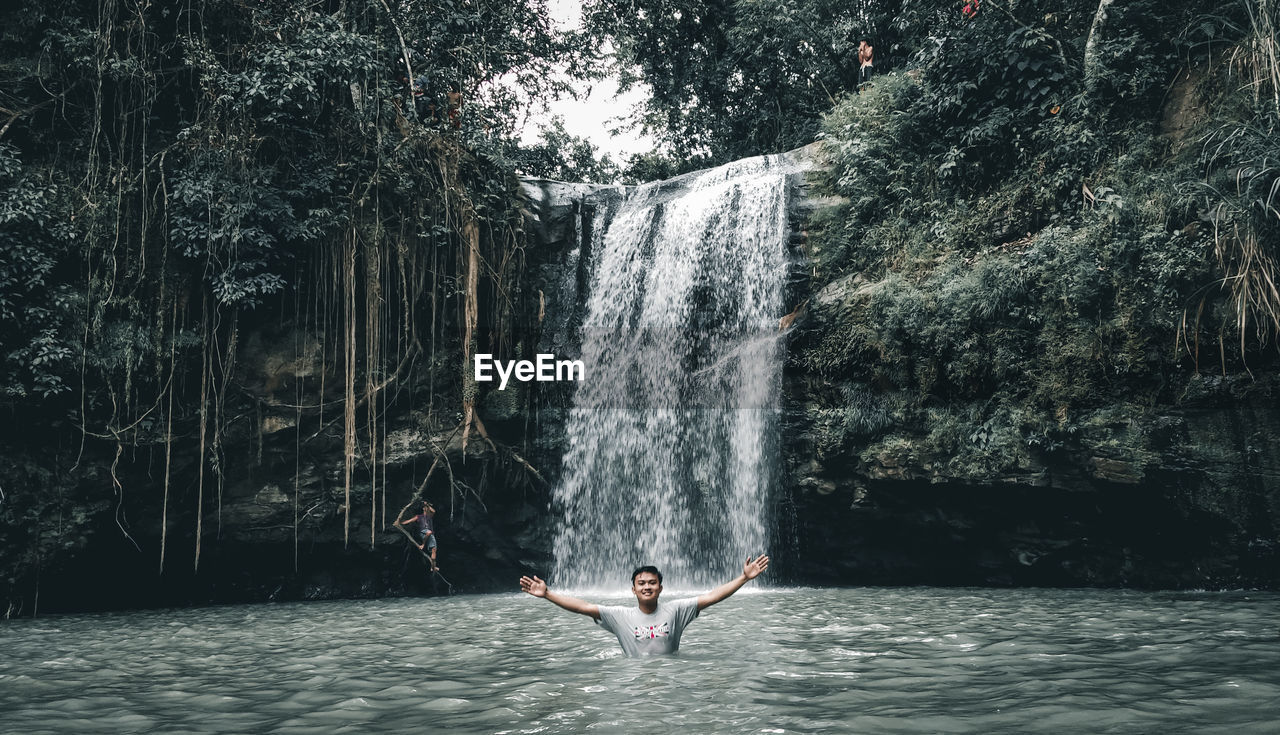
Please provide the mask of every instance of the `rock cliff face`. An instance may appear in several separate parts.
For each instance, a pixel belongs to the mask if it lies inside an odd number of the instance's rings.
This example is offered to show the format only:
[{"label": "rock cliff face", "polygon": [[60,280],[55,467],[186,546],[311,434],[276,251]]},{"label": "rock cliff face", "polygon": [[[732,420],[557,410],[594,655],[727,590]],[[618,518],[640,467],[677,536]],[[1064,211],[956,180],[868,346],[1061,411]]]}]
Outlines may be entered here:
[{"label": "rock cliff face", "polygon": [[[74,469],[47,483],[57,491],[8,507],[20,521],[0,528],[0,543],[16,552],[4,559],[1,596],[10,603],[10,614],[183,604],[513,590],[520,573],[548,571],[554,535],[550,491],[558,479],[571,384],[514,384],[503,392],[483,385],[478,406],[493,443],[473,437],[464,452],[452,400],[461,383],[461,354],[441,351],[425,372],[431,385],[411,387],[414,400],[391,400],[380,430],[384,440],[375,461],[366,446],[358,446],[349,525],[344,522],[344,453],[337,377],[326,373],[319,338],[292,323],[244,320],[229,413],[233,417],[221,438],[220,480],[197,483],[200,458],[191,441],[175,441],[167,498],[163,486],[164,447],[158,442],[113,462],[114,446],[90,440]],[[576,356],[597,212],[617,207],[623,188],[529,179],[524,185],[528,231],[521,308],[537,317],[514,339],[516,358],[546,351],[564,357]],[[433,576],[390,521],[420,489],[440,509],[436,519],[442,576]],[[814,204],[807,198],[804,171],[813,164],[812,149],[777,157],[789,172],[794,228],[795,293],[806,288],[799,251],[805,217]],[[298,409],[300,392],[334,407],[321,413]],[[76,454],[62,451],[39,460],[53,468],[72,466]],[[680,193],[690,176],[658,184],[659,195]],[[204,494],[197,565],[197,505]]]},{"label": "rock cliff face", "polygon": [[[796,360],[785,373],[781,482],[777,495],[776,577],[783,581],[826,584],[1125,585],[1171,587],[1280,586],[1277,522],[1280,518],[1280,439],[1274,377],[1188,375],[1157,405],[1116,405],[1073,416],[1071,433],[1000,435],[973,419],[984,412],[939,400],[936,416],[955,423],[945,443],[927,422],[903,420],[893,395],[872,384],[808,375]],[[1,529],[11,615],[47,611],[217,602],[448,593],[512,590],[519,574],[549,568],[553,530],[551,491],[558,479],[571,386],[551,383],[484,391],[479,406],[495,444],[473,439],[464,451],[450,411],[400,401],[384,418],[385,455],[353,486],[350,537],[344,541],[343,443],[333,417],[304,416],[292,405],[297,386],[319,391],[321,344],[290,325],[259,325],[245,331],[238,378],[243,416],[222,439],[229,459],[220,488],[207,486],[198,571],[195,564],[196,454],[175,452],[167,510],[158,477],[161,453],[125,458],[111,478],[112,453],[91,446],[73,477],[60,478],[61,504],[29,508],[28,524]],[[597,211],[617,206],[621,189],[532,179],[524,184],[528,198],[526,291],[536,327],[517,337],[517,352],[576,355]],[[782,319],[794,351],[846,328],[870,286],[856,275],[818,288],[804,262],[806,219],[823,201],[813,195],[804,178],[821,153],[814,146],[787,155],[793,263],[786,303],[799,307]],[[433,577],[389,522],[431,475],[425,493],[437,503],[442,577]],[[460,355],[447,355],[432,373],[440,395],[458,390]],[[159,568],[164,517],[165,565]]]},{"label": "rock cliff face", "polygon": [[[947,471],[949,458],[931,451],[925,437],[897,436],[889,447],[855,443],[831,454],[814,453],[813,426],[794,416],[787,466],[795,504],[796,572],[804,578],[823,583],[1114,586],[1201,588],[1276,586],[1277,580],[1275,420],[1251,405],[1225,402],[1202,405],[1180,405],[1115,414],[1092,434],[1046,454],[1029,446],[1016,470],[987,477],[955,476]],[[806,412],[812,416],[835,410],[812,398]],[[1250,392],[1268,397],[1274,386],[1261,386]]]},{"label": "rock cliff face", "polygon": [[[1162,392],[1169,400],[1155,405],[1119,404],[1074,415],[1069,433],[997,436],[980,421],[964,421],[983,412],[962,404],[942,405],[938,414],[957,418],[964,446],[940,444],[930,426],[905,420],[892,409],[896,397],[868,384],[818,378],[792,361],[785,382],[781,485],[776,495],[778,577],[794,582],[832,584],[1112,585],[1196,587],[1280,586],[1280,482],[1280,430],[1275,409],[1276,379],[1189,374]],[[594,211],[617,205],[618,189],[553,182],[528,182],[537,250],[547,254],[535,276],[545,296],[546,316],[540,349],[573,353],[573,326],[580,322]],[[870,285],[856,275],[821,287],[811,282],[803,259],[808,215],[829,202],[814,195],[803,172],[821,164],[821,147],[813,146],[787,155],[794,171],[789,198],[795,264],[787,304],[802,305],[786,317],[793,351],[846,329]],[[564,428],[559,416],[570,399],[564,388],[540,395],[535,441],[540,466],[556,478]],[[524,556],[546,560],[548,551],[543,545]],[[679,178],[663,186],[680,187]]]},{"label": "rock cliff face", "polygon": [[[1151,405],[1124,403],[1059,415],[1062,432],[1001,432],[1016,420],[986,421],[987,407],[931,396],[923,412],[900,410],[912,399],[864,382],[819,379],[794,369],[789,376],[784,436],[787,494],[794,504],[787,515],[796,578],[822,583],[863,584],[1083,585],[1199,588],[1277,586],[1280,582],[1277,534],[1280,517],[1280,426],[1276,411],[1277,379],[1272,375],[1220,377],[1189,371],[1159,392],[1163,399]],[[817,290],[791,346],[796,351],[849,327],[874,286],[855,274]]]},{"label": "rock cliff face", "polygon": [[[512,570],[541,565],[539,525],[545,500],[514,452],[473,441],[463,452],[459,434],[423,409],[387,415],[385,448],[375,479],[364,472],[352,486],[349,537],[344,534],[343,444],[340,429],[324,428],[311,416],[299,426],[293,410],[260,390],[255,378],[301,379],[311,365],[280,364],[271,345],[287,343],[274,334],[246,351],[242,373],[247,391],[257,399],[242,405],[253,417],[236,423],[240,430],[223,437],[224,455],[235,460],[224,467],[222,485],[206,481],[198,567],[195,540],[197,492],[193,478],[199,457],[191,450],[173,453],[173,482],[165,509],[157,463],[121,462],[116,469],[121,493],[110,496],[109,458],[87,451],[68,513],[55,525],[46,513],[38,535],[34,574],[16,575],[9,591],[12,614],[82,610],[196,604],[484,591],[512,588]],[[390,524],[439,459],[426,493],[436,502],[442,576],[430,575],[423,559]],[[160,567],[161,544],[165,546],[163,571]],[[161,518],[168,529],[162,542]],[[450,477],[457,491],[448,493]]]}]

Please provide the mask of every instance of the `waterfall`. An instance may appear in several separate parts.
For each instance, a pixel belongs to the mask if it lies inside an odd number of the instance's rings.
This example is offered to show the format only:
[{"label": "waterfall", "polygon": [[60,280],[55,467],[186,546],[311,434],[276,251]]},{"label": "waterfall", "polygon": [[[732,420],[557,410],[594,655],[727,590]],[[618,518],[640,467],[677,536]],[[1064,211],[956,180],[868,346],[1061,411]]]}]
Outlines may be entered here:
[{"label": "waterfall", "polygon": [[658,565],[668,586],[698,587],[731,579],[747,556],[768,552],[783,344],[778,331],[787,272],[787,174],[772,157],[760,157],[628,190],[619,203],[596,214],[588,293],[581,333],[586,380],[578,386],[568,418],[562,478],[554,497],[564,519],[554,543],[556,585],[613,589],[628,583],[632,569],[643,564]]}]

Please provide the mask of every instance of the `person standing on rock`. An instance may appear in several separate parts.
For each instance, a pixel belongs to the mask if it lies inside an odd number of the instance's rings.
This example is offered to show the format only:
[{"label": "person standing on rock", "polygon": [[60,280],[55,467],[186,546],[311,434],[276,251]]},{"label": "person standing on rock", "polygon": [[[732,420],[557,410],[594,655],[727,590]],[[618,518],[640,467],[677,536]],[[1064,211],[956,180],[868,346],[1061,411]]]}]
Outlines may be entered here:
[{"label": "person standing on rock", "polygon": [[436,562],[437,545],[433,521],[435,510],[431,503],[424,500],[422,504],[422,511],[409,519],[395,521],[393,525],[404,526],[416,524],[415,534],[419,540],[415,542],[420,551],[426,551],[433,572],[438,572],[439,568]]},{"label": "person standing on rock", "polygon": [[606,630],[615,635],[625,655],[632,657],[659,654],[673,654],[677,652],[683,630],[702,610],[731,596],[747,582],[763,573],[768,567],[769,559],[765,554],[753,559],[747,558],[740,576],[696,598],[688,598],[660,604],[659,597],[662,591],[662,575],[654,566],[642,566],[634,571],[632,577],[632,591],[637,601],[637,607],[623,606],[602,606],[550,591],[545,582],[536,576],[520,578],[521,590],[533,596],[543,598],[566,610],[591,617]]}]

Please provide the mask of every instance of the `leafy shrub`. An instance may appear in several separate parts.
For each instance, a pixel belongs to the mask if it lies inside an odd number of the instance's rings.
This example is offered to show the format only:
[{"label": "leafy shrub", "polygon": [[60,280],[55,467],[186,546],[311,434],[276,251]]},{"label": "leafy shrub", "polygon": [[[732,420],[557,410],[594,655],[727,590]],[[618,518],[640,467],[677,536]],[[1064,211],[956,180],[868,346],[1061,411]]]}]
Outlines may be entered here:
[{"label": "leafy shrub", "polygon": [[17,150],[11,145],[0,143],[0,390],[13,399],[29,396],[42,398],[69,391],[74,355],[67,333],[72,300],[71,291],[59,271],[65,268],[74,251],[75,230],[57,215],[59,188],[38,180],[24,168]]},{"label": "leafy shrub", "polygon": [[[948,471],[975,478],[1016,467],[1030,452],[1056,452],[1076,438],[1070,418],[1125,400],[1140,406],[1168,399],[1170,388],[1193,367],[1174,346],[1183,314],[1211,273],[1212,229],[1200,220],[1205,210],[1192,195],[1197,174],[1193,150],[1176,154],[1152,133],[1161,112],[1157,89],[1176,64],[1172,15],[1160,11],[1149,28],[1129,9],[1112,17],[1099,37],[1096,80],[1086,84],[1079,71],[1080,48],[1059,41],[1088,30],[1089,17],[1032,27],[996,14],[937,32],[936,47],[917,54],[918,72],[882,75],[872,91],[842,100],[823,122],[832,169],[818,184],[846,201],[817,216],[810,234],[819,283],[829,283],[815,328],[798,341],[792,360],[832,381],[874,386],[874,395],[904,398],[890,420],[860,393],[850,401],[845,439],[867,461],[896,447],[955,457]],[[999,49],[979,59],[965,49]]]}]

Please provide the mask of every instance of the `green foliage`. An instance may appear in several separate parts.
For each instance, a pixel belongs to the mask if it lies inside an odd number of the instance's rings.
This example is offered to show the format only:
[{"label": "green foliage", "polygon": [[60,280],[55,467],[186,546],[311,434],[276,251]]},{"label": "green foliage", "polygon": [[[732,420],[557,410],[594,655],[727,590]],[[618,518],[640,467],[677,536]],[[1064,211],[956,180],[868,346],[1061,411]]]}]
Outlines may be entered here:
[{"label": "green foliage", "polygon": [[[587,57],[581,40],[552,31],[544,0],[301,4],[279,0],[212,0],[194,5],[93,3],[82,0],[42,0],[0,10],[0,387],[12,418],[34,421],[30,442],[93,443],[98,437],[136,446],[158,441],[154,427],[170,423],[180,442],[219,441],[220,422],[235,421],[236,342],[241,328],[278,321],[317,331],[332,386],[341,314],[359,321],[359,373],[414,386],[411,359],[401,374],[395,361],[436,348],[449,355],[461,317],[467,232],[480,235],[479,310],[495,327],[477,339],[500,341],[521,305],[522,234],[511,150],[528,101],[555,96]],[[9,435],[4,450],[19,453],[27,438]],[[213,423],[197,431],[202,415]]]},{"label": "green foliage", "polygon": [[624,85],[644,84],[653,93],[641,124],[663,140],[677,158],[691,159],[685,170],[730,159],[796,147],[813,141],[820,113],[829,108],[833,99],[856,84],[858,35],[869,33],[907,3],[834,2],[830,0],[678,0],[595,0],[585,6],[589,29],[616,47]]},{"label": "green foliage", "polygon": [[[916,394],[922,401],[933,395],[974,401],[998,393],[1013,395],[1048,410],[1061,405],[1095,405],[1109,401],[1114,390],[1145,393],[1159,385],[1168,361],[1181,306],[1206,272],[1204,237],[1166,229],[1163,222],[1134,222],[1122,236],[1104,212],[1092,212],[1073,226],[1053,226],[1020,241],[967,256],[937,250],[937,242],[913,242],[909,246],[924,254],[932,246],[935,257],[902,263],[860,290],[840,321],[851,326],[818,343],[808,359],[811,368],[827,376],[849,375]],[[870,373],[848,372],[856,365],[868,366]]]},{"label": "green foliage", "polygon": [[573,182],[611,183],[617,180],[620,174],[618,167],[607,155],[601,156],[591,141],[570,134],[566,129],[563,117],[557,116],[541,129],[538,144],[519,148],[514,155],[517,171],[526,175]]},{"label": "green foliage", "polygon": [[314,239],[325,232],[323,228],[309,228],[295,219],[293,206],[275,179],[279,172],[263,166],[242,167],[228,161],[226,151],[197,151],[172,176],[168,235],[174,247],[187,256],[207,262],[205,271],[214,295],[221,304],[253,307],[283,287],[282,265],[290,251],[287,245],[292,240]]},{"label": "green foliage", "polygon": [[854,382],[844,386],[842,390],[843,397],[840,427],[841,438],[846,441],[875,437],[903,419],[902,412],[908,402],[898,396],[874,390],[870,385]]},{"label": "green foliage", "polygon": [[[1073,419],[1125,400],[1139,407],[1169,400],[1170,390],[1191,376],[1200,342],[1214,343],[1223,304],[1211,298],[1195,305],[1213,279],[1214,223],[1220,235],[1234,213],[1266,213],[1277,155],[1263,117],[1249,116],[1255,135],[1234,126],[1209,135],[1202,159],[1155,136],[1169,78],[1178,70],[1182,19],[1175,11],[1143,4],[1117,12],[1098,25],[1090,78],[1082,75],[1083,40],[1093,24],[1093,13],[1047,12],[1042,25],[1025,23],[1036,3],[1018,3],[997,14],[990,6],[974,21],[937,27],[936,44],[916,53],[916,69],[879,76],[873,89],[841,100],[822,125],[831,166],[818,185],[845,202],[813,218],[809,242],[820,286],[810,330],[798,341],[794,357],[805,369],[849,388],[846,430],[832,434],[864,462],[915,462],[947,457],[946,475],[980,479],[1019,468],[1031,453],[1050,454],[1079,439]],[[1197,183],[1205,166],[1219,179],[1215,207]],[[893,413],[873,409],[893,403]]]},{"label": "green foliage", "polygon": [[620,182],[631,184],[640,184],[668,179],[678,175],[683,171],[688,170],[688,162],[683,162],[671,156],[658,151],[651,151],[643,153],[633,154],[627,161],[620,175]]},{"label": "green foliage", "polygon": [[201,92],[212,104],[211,116],[243,116],[265,125],[280,124],[287,128],[301,131],[296,118],[299,114],[312,117],[325,113],[333,95],[343,92],[343,80],[362,80],[373,76],[379,68],[378,47],[374,39],[346,29],[337,17],[316,15],[303,24],[263,19],[266,33],[235,55],[221,44],[216,49],[211,43],[223,40],[204,36],[180,36],[187,65],[198,70]]},{"label": "green foliage", "polygon": [[60,191],[53,185],[39,181],[23,167],[19,154],[13,146],[0,142],[0,388],[9,398],[46,397],[67,391],[73,367],[73,352],[68,342],[67,330],[71,299],[69,286],[62,280],[66,274],[61,273],[73,252],[75,230],[56,215]]},{"label": "green foliage", "polygon": [[1200,162],[1205,176],[1198,188],[1203,202],[1204,217],[1214,231],[1214,254],[1224,275],[1220,290],[1227,293],[1231,307],[1224,320],[1240,337],[1240,356],[1247,354],[1248,337],[1262,345],[1280,338],[1280,110],[1280,13],[1273,4],[1238,2],[1225,9],[1227,13],[1197,27],[1202,31],[1207,27],[1209,38],[1223,38],[1233,45],[1230,55],[1233,77],[1243,79],[1248,95],[1237,94],[1225,101],[1228,115],[1204,136]]},{"label": "green foliage", "polygon": [[1093,119],[1096,125],[1108,119],[1111,125],[1143,124],[1142,117],[1134,114],[1158,107],[1167,92],[1171,79],[1170,67],[1186,58],[1185,42],[1181,35],[1188,15],[1206,12],[1216,4],[1191,1],[1180,3],[1114,3],[1108,7],[1105,24],[1100,28],[1093,55],[1088,59],[1089,65],[1083,72],[1088,104],[1106,114]]},{"label": "green foliage", "polygon": [[1065,104],[1069,71],[1058,43],[1044,29],[1020,26],[1000,14],[986,11],[970,22],[953,25],[937,41],[937,48],[918,55],[922,95],[908,110],[919,128],[933,130],[933,145],[947,150],[939,174],[971,188],[984,188],[1011,167],[1028,161],[1034,131]]},{"label": "green foliage", "polygon": [[[991,3],[974,18],[965,18],[956,2],[833,2],[829,0],[640,0],[596,0],[585,6],[589,29],[616,46],[625,84],[644,84],[653,93],[640,123],[660,137],[677,157],[699,159],[696,165],[796,147],[810,142],[819,130],[818,118],[858,84],[858,42],[866,37],[874,48],[876,73],[911,70],[922,82],[921,100],[909,110],[948,165],[941,173],[983,188],[1015,166],[1029,162],[1042,128],[1054,118],[1090,115],[1101,104],[1117,126],[1133,121],[1125,115],[1162,93],[1178,51],[1173,41],[1187,12],[1203,11],[1206,3],[1191,0],[1170,4],[1150,0],[1113,7],[1098,42],[1089,79],[1085,79],[1081,58],[1099,3],[1093,1]],[[1073,151],[1077,156],[1093,151],[1086,144]],[[1087,86],[1093,99],[1078,99]]]}]

